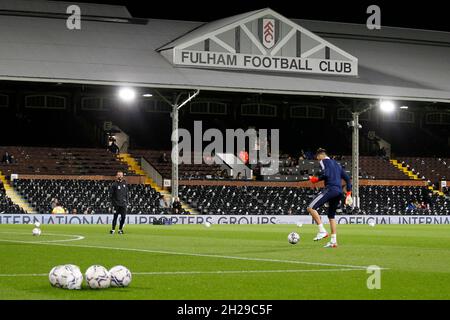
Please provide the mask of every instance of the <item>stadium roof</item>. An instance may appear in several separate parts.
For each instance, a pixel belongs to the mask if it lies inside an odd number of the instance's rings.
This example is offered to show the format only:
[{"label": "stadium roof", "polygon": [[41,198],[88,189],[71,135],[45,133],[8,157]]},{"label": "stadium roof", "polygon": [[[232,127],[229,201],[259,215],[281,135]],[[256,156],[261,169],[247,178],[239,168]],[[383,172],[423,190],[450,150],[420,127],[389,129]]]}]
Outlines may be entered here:
[{"label": "stadium roof", "polygon": [[75,4],[79,5],[82,9],[82,14],[89,16],[105,17],[109,17],[132,18],[126,7],[122,6],[114,5],[97,4],[77,2],[78,3],[72,3],[60,1],[34,0],[0,0],[0,11],[8,12],[17,14],[21,12],[31,14],[51,14],[49,13],[58,14],[66,14],[67,6]]},{"label": "stadium roof", "polygon": [[[38,1],[47,5],[31,5],[31,1],[14,1],[0,0],[0,79],[9,80],[60,82],[144,86],[149,87],[199,89],[207,90],[360,97],[374,98],[385,97],[407,100],[450,101],[450,33],[443,32],[384,27],[380,30],[370,31],[363,25],[291,19],[292,22],[310,31],[319,37],[357,58],[358,64],[358,77],[346,76],[208,69],[174,66],[157,49],[174,47],[181,42],[189,40],[260,12],[259,10],[209,23],[151,19],[143,23],[135,23],[131,20],[113,22],[93,19],[81,20],[81,30],[67,30],[64,8],[73,3]],[[80,4],[82,13],[94,17],[112,17],[131,18],[125,7],[85,4]],[[38,9],[44,11],[37,14],[23,14],[24,10],[37,13]],[[48,16],[43,13],[57,13],[63,16]]]}]

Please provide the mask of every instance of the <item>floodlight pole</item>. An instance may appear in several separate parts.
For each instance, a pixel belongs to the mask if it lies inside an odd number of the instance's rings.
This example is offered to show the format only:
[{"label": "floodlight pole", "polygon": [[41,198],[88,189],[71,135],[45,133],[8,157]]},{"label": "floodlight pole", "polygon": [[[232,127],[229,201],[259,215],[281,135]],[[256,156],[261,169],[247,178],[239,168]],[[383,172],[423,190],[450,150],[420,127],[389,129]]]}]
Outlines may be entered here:
[{"label": "floodlight pole", "polygon": [[172,157],[171,155],[172,165],[171,189],[172,201],[174,201],[178,196],[178,183],[179,175],[178,168],[179,159],[178,138],[178,127],[179,121],[178,102],[180,95],[177,96],[175,104],[174,103],[172,107],[172,133],[171,137],[172,143]]},{"label": "floodlight pole", "polygon": [[373,109],[376,105],[369,105],[369,107],[361,111],[353,111],[352,114],[353,118],[352,125],[353,129],[352,136],[352,186],[353,204],[355,208],[360,208],[359,183],[359,130],[362,128],[359,123],[359,116],[367,111]]},{"label": "floodlight pole", "polygon": [[353,112],[353,122],[352,145],[352,183],[353,189],[352,193],[354,201],[354,207],[359,208],[359,152],[359,112]]},{"label": "floodlight pole", "polygon": [[171,137],[172,145],[172,156],[171,154],[172,164],[171,191],[172,201],[173,201],[178,197],[179,175],[179,154],[178,143],[179,137],[178,133],[179,117],[179,109],[181,108],[197,96],[200,92],[200,90],[196,90],[193,94],[189,94],[187,99],[180,103],[181,98],[183,93],[176,94],[173,104],[166,98],[157,91],[156,92],[165,102],[172,106],[172,111],[171,115],[172,119],[172,133]]}]

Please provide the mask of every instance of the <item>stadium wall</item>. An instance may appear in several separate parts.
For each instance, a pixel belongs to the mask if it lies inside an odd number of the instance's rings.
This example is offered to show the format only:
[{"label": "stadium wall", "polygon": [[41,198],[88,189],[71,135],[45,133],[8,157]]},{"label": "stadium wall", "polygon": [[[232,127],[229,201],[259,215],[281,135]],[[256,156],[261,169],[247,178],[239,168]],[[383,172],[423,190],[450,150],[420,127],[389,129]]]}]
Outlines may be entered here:
[{"label": "stadium wall", "polygon": [[[178,185],[193,186],[241,186],[264,187],[297,187],[301,188],[324,187],[323,182],[312,185],[309,181],[293,182],[278,182],[256,181],[240,181],[232,180],[228,181],[220,180],[180,180]],[[111,181],[115,180],[115,176],[91,175],[41,175],[19,174],[17,179],[32,180],[40,179],[45,180],[98,180]],[[370,180],[364,179],[360,181],[360,185],[365,186],[427,186],[426,181],[410,180]],[[146,181],[144,176],[126,176],[125,179],[129,184],[142,184]],[[163,182],[159,181],[158,180],[158,185]],[[450,181],[446,183],[450,186]]]},{"label": "stadium wall", "polygon": [[[318,183],[313,186],[309,181],[295,182],[278,182],[256,181],[231,181],[217,180],[213,181],[209,180],[181,180],[178,185],[197,186],[199,185],[204,186],[242,186],[265,187],[324,187],[323,182]],[[360,185],[367,186],[373,185],[382,186],[427,186],[426,181],[408,180],[370,180],[364,179],[360,181]]]}]

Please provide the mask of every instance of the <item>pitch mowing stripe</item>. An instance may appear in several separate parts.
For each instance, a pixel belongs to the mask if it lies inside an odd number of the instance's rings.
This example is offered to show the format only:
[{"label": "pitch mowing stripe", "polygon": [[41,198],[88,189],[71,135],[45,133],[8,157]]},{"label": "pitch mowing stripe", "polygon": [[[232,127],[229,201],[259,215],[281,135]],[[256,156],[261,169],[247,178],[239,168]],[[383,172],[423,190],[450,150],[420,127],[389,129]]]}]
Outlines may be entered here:
[{"label": "pitch mowing stripe", "polygon": [[[210,258],[227,259],[250,261],[273,262],[277,263],[298,264],[319,266],[338,267],[351,268],[358,269],[362,269],[366,270],[368,266],[361,266],[338,264],[311,262],[292,260],[282,260],[278,259],[258,258],[253,258],[234,256],[217,255],[207,254],[190,253],[182,252],[165,251],[155,250],[142,249],[130,248],[123,248],[100,246],[85,245],[63,244],[58,243],[38,242],[29,241],[11,240],[4,240],[0,239],[0,242],[8,242],[19,243],[47,245],[74,247],[84,248],[101,249],[123,251],[129,251],[151,253],[163,254],[172,255],[178,255]],[[330,248],[325,250],[331,250]]]},{"label": "pitch mowing stripe", "polygon": [[[315,272],[334,272],[357,271],[365,271],[361,269],[347,268],[342,268],[340,269],[302,269],[294,270],[296,269],[278,270],[232,270],[210,271],[176,271],[146,272],[133,272],[132,275],[194,275],[217,274],[240,274],[263,273],[292,273]],[[49,274],[0,274],[0,277],[43,277]]]}]

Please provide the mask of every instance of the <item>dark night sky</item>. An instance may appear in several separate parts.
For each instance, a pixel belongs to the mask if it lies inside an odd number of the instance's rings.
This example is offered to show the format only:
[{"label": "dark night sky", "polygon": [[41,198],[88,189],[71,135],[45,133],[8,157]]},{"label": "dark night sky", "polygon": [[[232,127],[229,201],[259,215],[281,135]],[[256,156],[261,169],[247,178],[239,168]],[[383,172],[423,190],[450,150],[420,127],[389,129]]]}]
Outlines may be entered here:
[{"label": "dark night sky", "polygon": [[[362,1],[354,2],[338,0],[333,1],[323,0],[280,0],[276,1],[260,0],[212,0],[208,1],[188,0],[137,0],[133,1],[121,0],[83,0],[86,2],[125,5],[134,17],[200,21],[210,21],[245,12],[266,7],[269,7],[289,18],[293,18],[358,23],[365,23],[367,18],[366,9],[370,4],[376,4],[380,6],[382,14],[382,26],[391,26],[435,30],[450,31],[450,15],[444,1],[430,1],[422,2],[398,0],[384,1]],[[79,2],[79,1],[66,0],[66,1]]]}]

